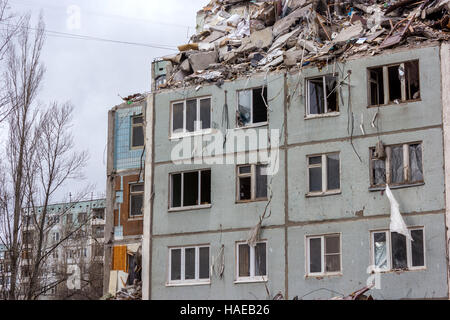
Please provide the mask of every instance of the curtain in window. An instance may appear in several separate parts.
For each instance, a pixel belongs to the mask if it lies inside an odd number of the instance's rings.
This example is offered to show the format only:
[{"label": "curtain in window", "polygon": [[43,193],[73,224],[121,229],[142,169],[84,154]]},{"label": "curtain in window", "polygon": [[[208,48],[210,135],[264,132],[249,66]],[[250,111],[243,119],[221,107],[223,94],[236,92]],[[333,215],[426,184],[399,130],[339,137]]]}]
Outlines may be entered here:
[{"label": "curtain in window", "polygon": [[245,244],[243,244],[238,246],[239,250],[239,277],[249,277],[250,275],[250,249],[249,245]]},{"label": "curtain in window", "polygon": [[419,181],[423,181],[422,160],[422,151],[421,146],[420,144],[416,144],[414,145],[410,145],[409,147],[410,169],[410,181],[413,182]]},{"label": "curtain in window", "polygon": [[258,276],[265,276],[266,274],[266,243],[258,243],[255,247],[255,275]]},{"label": "curtain in window", "polygon": [[386,269],[387,267],[387,252],[386,237],[386,233],[382,232],[384,233],[375,233],[374,236],[374,260],[375,266],[382,269]]}]

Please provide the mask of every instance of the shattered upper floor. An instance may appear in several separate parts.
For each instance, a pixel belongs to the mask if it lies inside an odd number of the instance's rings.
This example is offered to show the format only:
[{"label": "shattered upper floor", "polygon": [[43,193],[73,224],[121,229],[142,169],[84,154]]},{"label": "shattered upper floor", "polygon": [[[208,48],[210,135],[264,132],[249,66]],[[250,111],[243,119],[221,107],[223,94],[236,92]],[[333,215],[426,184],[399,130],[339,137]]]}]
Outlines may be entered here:
[{"label": "shattered upper floor", "polygon": [[166,88],[196,85],[206,82],[214,82],[220,86],[225,80],[231,80],[258,72],[266,72],[282,69],[299,69],[309,64],[321,67],[336,61],[343,61],[355,55],[375,55],[381,53],[385,48],[413,45],[429,40],[448,40],[450,36],[450,0],[431,0],[419,1],[403,0],[390,2],[386,1],[364,1],[286,0],[271,1],[257,0],[213,0],[197,13],[197,33],[191,37],[190,43],[178,47],[180,52],[174,55],[163,57],[159,70],[164,75],[165,81],[156,81],[156,90]]}]

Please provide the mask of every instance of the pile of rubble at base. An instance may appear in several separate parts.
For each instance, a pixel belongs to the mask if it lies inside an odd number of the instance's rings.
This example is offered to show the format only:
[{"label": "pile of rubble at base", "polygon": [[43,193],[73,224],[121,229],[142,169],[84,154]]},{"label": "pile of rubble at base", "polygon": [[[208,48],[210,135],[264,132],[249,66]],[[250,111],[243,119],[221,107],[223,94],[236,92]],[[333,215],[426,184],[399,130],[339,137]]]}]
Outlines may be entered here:
[{"label": "pile of rubble at base", "polygon": [[199,84],[206,81],[211,82],[221,81],[247,75],[256,72],[265,72],[277,69],[299,68],[309,64],[324,65],[330,62],[341,61],[355,54],[376,54],[386,48],[429,40],[448,40],[450,36],[450,0],[353,1],[349,0],[281,0],[275,1],[253,0],[213,0],[197,14],[197,33],[191,37],[190,43],[178,47],[180,53],[162,58],[169,63],[166,68],[166,82],[160,88]]},{"label": "pile of rubble at base", "polygon": [[123,288],[117,292],[114,296],[108,293],[108,294],[104,296],[101,300],[142,300],[142,283],[138,281],[135,281],[133,285],[130,285]]}]

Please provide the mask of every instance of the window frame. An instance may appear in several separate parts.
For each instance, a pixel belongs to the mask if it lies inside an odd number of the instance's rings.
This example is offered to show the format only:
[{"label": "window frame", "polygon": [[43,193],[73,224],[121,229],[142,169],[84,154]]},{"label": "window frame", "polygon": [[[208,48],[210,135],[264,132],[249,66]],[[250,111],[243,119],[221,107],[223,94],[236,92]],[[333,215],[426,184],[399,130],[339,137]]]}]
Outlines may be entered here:
[{"label": "window frame", "polygon": [[[145,144],[144,124],[144,117],[142,113],[141,114],[137,114],[130,117],[131,124],[130,127],[131,131],[130,136],[130,149],[133,150],[143,149]],[[139,146],[133,146],[134,128],[137,127],[142,127],[143,137],[143,144]],[[135,118],[142,118],[142,123],[135,124],[134,121]]]},{"label": "window frame", "polygon": [[[305,252],[306,256],[305,263],[306,264],[305,269],[305,277],[312,277],[335,276],[339,276],[343,274],[343,267],[342,258],[343,254],[342,241],[342,233],[338,232],[336,233],[332,233],[313,235],[305,235],[305,247],[306,251]],[[339,237],[339,250],[340,266],[340,270],[338,271],[327,272],[325,267],[326,265],[325,254],[326,256],[325,249],[325,237],[335,237],[337,236]],[[321,272],[310,272],[310,239],[321,239]]]},{"label": "window frame", "polygon": [[[258,240],[255,244],[265,243],[266,249],[266,275],[260,276],[255,276],[255,269],[256,257],[255,255],[256,245],[253,247],[249,245],[247,241],[237,241],[235,245],[235,264],[236,262],[235,269],[235,283],[261,282],[268,282],[269,267],[268,260],[269,262],[268,256],[269,250],[268,246],[268,242],[265,238],[264,240]],[[239,245],[248,245],[250,249],[249,260],[250,258],[250,276],[246,277],[239,277]]]},{"label": "window frame", "polygon": [[[422,96],[420,93],[419,98],[415,99],[412,98],[408,100],[406,98],[407,85],[406,82],[406,70],[405,66],[407,62],[408,63],[417,62],[417,67],[419,83],[419,93],[421,89],[420,82],[420,66],[419,59],[412,59],[410,60],[406,60],[399,62],[381,65],[368,67],[366,68],[367,86],[367,108],[397,105],[394,101],[390,101],[389,83],[389,79],[388,68],[398,66],[398,67],[402,66],[405,71],[405,75],[404,79],[400,80],[401,84],[401,98],[398,104],[421,101]],[[374,105],[371,104],[371,97],[370,82],[371,84],[370,70],[382,68],[383,88],[384,96],[383,103],[378,104]],[[377,88],[379,85],[377,82]]]},{"label": "window frame", "polygon": [[[198,245],[174,246],[168,247],[168,251],[167,278],[166,286],[173,286],[196,285],[207,285],[211,283],[211,253],[211,244],[200,244]],[[192,249],[195,248],[195,279],[185,279],[185,249]],[[200,248],[208,248],[209,252],[208,279],[200,279]],[[172,260],[172,250],[177,250],[179,249],[181,250],[180,263],[180,280],[171,280]]]},{"label": "window frame", "polygon": [[[170,108],[169,139],[177,139],[183,137],[205,134],[208,134],[212,132],[212,112],[213,114],[212,95],[204,95],[206,96],[195,97],[178,100],[172,101],[170,103]],[[186,131],[186,109],[187,101],[191,100],[196,100],[196,119],[194,123],[195,128],[193,132]],[[210,128],[202,129],[198,127],[200,124],[200,102],[203,100],[207,100],[210,99]],[[173,109],[173,105],[183,103],[183,132],[174,133],[173,127],[173,116],[174,114]]]},{"label": "window frame", "polygon": [[[305,95],[306,102],[305,105],[305,119],[338,116],[340,113],[339,94],[338,90],[335,90],[336,94],[336,100],[338,111],[327,112],[328,108],[327,96],[326,87],[326,79],[325,81],[326,76],[331,76],[336,78],[336,86],[339,86],[339,79],[338,74],[334,73],[328,73],[330,74],[319,75],[311,77],[306,78]],[[325,104],[324,113],[320,114],[310,114],[310,89],[309,82],[318,78],[322,78],[322,82],[324,87],[324,102]]]},{"label": "window frame", "polygon": [[[266,184],[267,194],[266,192],[266,197],[262,198],[256,198],[256,166],[268,166],[268,164],[262,163],[255,163],[251,164],[244,164],[236,165],[235,173],[236,175],[236,203],[245,203],[263,201],[268,201],[268,181]],[[251,179],[251,199],[247,199],[241,200],[240,197],[240,178],[244,178],[249,176]],[[246,166],[251,166],[250,173],[242,173],[244,174],[239,173],[239,168],[244,167],[248,167]]]},{"label": "window frame", "polygon": [[[410,142],[394,144],[384,145],[385,153],[386,155],[384,160],[385,166],[385,182],[382,184],[374,184],[373,167],[373,162],[378,159],[373,157],[373,152],[375,149],[375,147],[369,147],[369,173],[370,183],[369,190],[376,191],[380,189],[385,189],[387,183],[392,188],[397,188],[415,186],[421,185],[425,184],[424,159],[423,141],[416,141],[414,142]],[[400,147],[398,146],[403,146],[403,176],[404,182],[400,183],[392,183],[391,176],[391,162],[390,157],[391,151],[388,153],[387,148]],[[410,181],[411,171],[409,153],[409,146],[417,144],[420,145],[422,155],[422,159],[421,163],[423,180],[419,181]],[[404,165],[407,163],[407,166]]]},{"label": "window frame", "polygon": [[248,123],[242,126],[239,126],[239,122],[237,117],[235,117],[235,128],[237,129],[241,129],[255,127],[263,126],[268,125],[268,120],[269,118],[268,113],[269,107],[268,109],[269,101],[267,97],[265,103],[268,104],[264,106],[266,109],[266,121],[259,122],[255,123],[253,121],[253,113],[254,115],[253,107],[254,109],[253,102],[253,90],[265,88],[262,91],[263,93],[266,92],[266,98],[268,95],[268,86],[264,84],[262,85],[249,88],[236,90],[236,114],[239,114],[239,93],[245,91],[251,91],[250,100],[251,109],[250,110],[251,118],[251,122]]},{"label": "window frame", "polygon": [[[307,174],[306,178],[307,184],[307,191],[306,196],[309,197],[331,195],[341,194],[341,174],[342,170],[341,163],[340,150],[335,152],[331,152],[316,154],[306,155]],[[339,155],[339,189],[332,189],[328,190],[327,162],[327,155]],[[321,171],[322,181],[322,191],[310,191],[310,168],[317,168],[321,166],[322,172]],[[318,157],[321,156],[321,165],[315,164],[309,165],[309,159],[311,158]]]},{"label": "window frame", "polygon": [[412,271],[427,270],[426,247],[426,241],[425,226],[417,226],[415,227],[408,227],[408,231],[410,232],[414,230],[421,230],[423,235],[423,250],[424,266],[412,266],[412,251],[411,240],[406,239],[407,266],[407,269],[392,269],[392,245],[391,236],[392,232],[388,229],[372,230],[370,232],[370,265],[375,267],[374,235],[377,233],[385,233],[386,237],[387,255],[388,255],[387,264],[387,268],[379,269],[382,272],[393,272]]},{"label": "window frame", "polygon": [[[168,211],[170,212],[190,210],[199,209],[210,208],[212,205],[212,183],[210,182],[210,204],[201,204],[201,171],[210,171],[210,178],[212,182],[212,168],[206,168],[202,169],[181,171],[180,171],[169,173],[169,187]],[[183,206],[184,194],[184,174],[193,172],[198,172],[198,201],[199,205]],[[172,207],[173,199],[173,182],[172,176],[177,174],[181,174],[181,196],[180,200],[181,206],[179,207]]]},{"label": "window frame", "polygon": [[[132,197],[138,195],[142,195],[142,202],[144,205],[144,190],[145,190],[144,183],[142,182],[135,182],[127,184],[129,188],[128,190],[129,196],[128,194],[129,205],[128,214],[128,218],[129,220],[136,219],[141,219],[143,216],[143,206],[141,209],[141,214],[139,215],[132,215],[131,212],[131,207],[132,200],[131,202]],[[144,189],[143,191],[132,191],[132,187],[138,185],[142,185],[142,186]]]}]

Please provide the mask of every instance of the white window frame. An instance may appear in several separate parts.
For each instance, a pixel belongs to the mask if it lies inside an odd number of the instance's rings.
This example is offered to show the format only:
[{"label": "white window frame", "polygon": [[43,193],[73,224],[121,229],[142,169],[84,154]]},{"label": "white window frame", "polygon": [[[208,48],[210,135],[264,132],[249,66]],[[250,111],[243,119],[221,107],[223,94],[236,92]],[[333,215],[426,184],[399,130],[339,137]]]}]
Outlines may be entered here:
[{"label": "white window frame", "polygon": [[[338,111],[334,111],[328,112],[327,92],[326,87],[326,79],[325,81],[326,76],[332,76],[336,78],[336,86],[338,86],[338,76],[334,74],[328,74],[324,75],[313,77],[306,79],[306,113],[305,118],[312,118],[332,116],[336,116],[340,114],[339,96],[337,95],[339,94],[337,89],[335,90],[336,94],[336,101],[338,109]],[[320,114],[311,114],[310,109],[310,88],[309,84],[311,80],[315,80],[321,78],[322,78],[322,82],[324,87],[324,105],[325,103],[324,113]]]},{"label": "white window frame", "polygon": [[[212,132],[212,113],[213,109],[212,104],[212,96],[202,96],[204,97],[190,98],[182,100],[172,101],[170,105],[170,133],[169,138],[177,138],[201,134],[208,134]],[[186,108],[187,110],[186,104],[188,100],[196,100],[196,114],[197,116],[194,122],[195,127],[193,132],[188,132],[186,128]],[[200,118],[201,120],[200,111],[200,102],[203,100],[210,100],[210,128],[201,129],[201,125]],[[173,121],[174,119],[173,105],[183,103],[183,131],[175,133],[173,130]]]},{"label": "white window frame", "polygon": [[[305,258],[306,266],[306,276],[313,277],[341,275],[343,274],[342,253],[342,233],[328,233],[330,234],[314,235],[309,235],[305,237],[306,259]],[[325,237],[335,237],[337,236],[339,237],[339,243],[340,271],[326,272],[325,267]],[[321,272],[310,272],[310,239],[321,239]]]},{"label": "white window frame", "polygon": [[[144,136],[144,140],[142,145],[136,146],[131,145],[133,144],[134,128],[137,127],[142,127],[142,130],[144,134],[144,118],[143,114],[138,114],[140,115],[134,115],[130,117],[131,119],[131,125],[130,144],[130,149],[134,150],[137,149],[142,149],[144,148],[145,140],[145,134],[142,135]],[[142,123],[135,124],[134,121],[135,118],[142,118]]]},{"label": "white window frame", "polygon": [[425,227],[411,227],[407,229],[411,232],[411,231],[415,230],[422,230],[423,236],[423,244],[424,266],[412,266],[412,249],[410,240],[406,239],[407,250],[407,270],[392,269],[392,258],[391,233],[389,229],[375,230],[370,231],[370,265],[375,267],[375,263],[374,238],[375,233],[385,233],[386,237],[387,261],[387,268],[380,268],[380,271],[385,272],[391,272],[423,270],[427,268],[426,253],[426,244]]},{"label": "white window frame", "polygon": [[[419,184],[423,184],[425,180],[425,175],[423,162],[424,158],[423,141],[416,142],[412,142],[396,144],[388,145],[384,145],[386,157],[384,161],[385,165],[386,180],[384,184],[374,185],[373,168],[373,161],[375,160],[372,154],[375,147],[371,147],[369,151],[369,156],[370,162],[369,166],[370,180],[370,188],[376,188],[385,187],[388,183],[390,187],[395,186],[406,186]],[[404,182],[392,184],[391,181],[391,153],[392,147],[397,147],[402,145],[403,149],[403,174]],[[423,181],[410,181],[411,174],[409,152],[409,146],[417,144],[420,145],[422,156],[422,164],[421,162]]]},{"label": "white window frame", "polygon": [[[368,107],[373,107],[397,104],[390,99],[389,80],[389,75],[388,68],[397,66],[402,67],[405,72],[405,77],[400,80],[401,84],[401,98],[400,100],[402,103],[410,101],[421,101],[421,94],[417,100],[412,98],[408,100],[406,98],[407,85],[406,84],[406,73],[405,64],[409,62],[416,62],[418,66],[419,88],[420,93],[420,67],[418,58],[397,63],[375,66],[367,68],[367,83],[368,103]],[[383,102],[377,105],[371,104],[371,96],[370,83],[376,83],[378,88],[380,83],[377,83],[371,79],[370,71],[376,69],[382,68],[383,88],[384,95]]]},{"label": "white window frame", "polygon": [[58,231],[56,231],[52,233],[52,239],[54,243],[58,242],[60,238],[60,235]]},{"label": "white window frame", "polygon": [[[242,241],[236,242],[235,250],[236,262],[235,273],[236,271],[235,283],[258,282],[268,282],[269,267],[268,262],[269,261],[268,256],[269,251],[268,244],[267,240],[262,240],[255,243],[257,244],[261,243],[265,243],[266,247],[266,275],[260,276],[255,276],[255,269],[256,271],[255,264],[256,260],[255,254],[256,246],[254,247],[250,246],[247,241]],[[239,277],[239,245],[248,245],[250,249],[250,253],[249,257],[250,261],[250,276],[246,277]]]},{"label": "white window frame", "polygon": [[[169,247],[168,253],[168,264],[167,281],[166,286],[189,285],[203,285],[211,283],[211,274],[210,270],[211,266],[211,248],[209,244],[203,245],[194,245],[173,247]],[[185,280],[185,249],[195,249],[195,279]],[[172,250],[178,250],[179,248],[181,251],[180,269],[181,279],[179,280],[171,280],[172,260]],[[208,248],[209,252],[209,256],[208,273],[209,279],[200,279],[200,248]]]},{"label": "white window frame", "polygon": [[[212,171],[210,167],[206,169],[192,170],[185,171],[175,172],[169,174],[169,211],[178,211],[194,209],[207,208],[211,207],[212,203],[208,204],[201,204],[201,171],[210,171],[210,176],[212,181]],[[184,196],[184,174],[192,172],[198,172],[198,205],[188,206],[183,206]],[[181,207],[172,207],[173,199],[173,182],[172,176],[177,174],[181,174]],[[210,183],[210,192],[211,194],[212,183]],[[212,202],[212,197],[209,201]]]},{"label": "white window frame", "polygon": [[[341,192],[341,188],[335,189],[328,190],[327,169],[327,156],[332,155],[339,155],[339,186],[341,187],[341,171],[342,173],[340,152],[330,152],[328,153],[309,155],[307,155],[307,161],[306,159],[307,169],[307,196],[311,196],[330,195],[337,194]],[[323,169],[321,174],[322,178],[322,191],[310,191],[310,168],[319,168]],[[309,165],[309,159],[311,158],[317,157],[321,157],[321,164],[315,164]]]},{"label": "white window frame", "polygon": [[144,204],[144,192],[145,188],[143,191],[132,191],[132,187],[141,185],[144,189],[144,183],[142,182],[138,183],[130,183],[128,184],[129,188],[129,204],[128,217],[129,221],[131,219],[142,218],[143,216],[142,207],[141,210],[141,214],[137,215],[132,215],[131,212],[131,200],[132,196],[142,195],[143,201],[142,203]]},{"label": "white window frame", "polygon": [[267,93],[268,93],[266,84],[265,85],[259,86],[251,88],[238,90],[236,92],[236,101],[237,99],[236,112],[238,115],[239,111],[239,93],[245,91],[251,91],[250,100],[250,122],[242,126],[239,126],[239,122],[236,118],[236,129],[242,128],[255,127],[267,125],[268,123],[268,99],[264,102],[267,104],[266,108],[267,116],[266,115],[267,120],[262,122],[258,122],[254,123],[253,118],[254,109],[253,102],[253,90],[258,89],[262,89],[262,93],[266,92],[266,97],[268,96]]},{"label": "white window frame", "polygon": [[[266,166],[266,170],[268,165],[264,163],[258,163],[254,164],[244,164],[236,166],[236,203],[243,203],[259,201],[264,201],[268,200],[268,195],[269,191],[267,189],[267,196],[263,198],[256,198],[256,183],[257,185],[256,176],[256,166]],[[246,199],[240,200],[240,178],[244,178],[249,176],[251,179],[251,199]],[[239,170],[242,167],[248,167],[249,165],[251,168],[250,173],[240,173]],[[268,182],[267,180],[266,188],[268,189]]]}]

